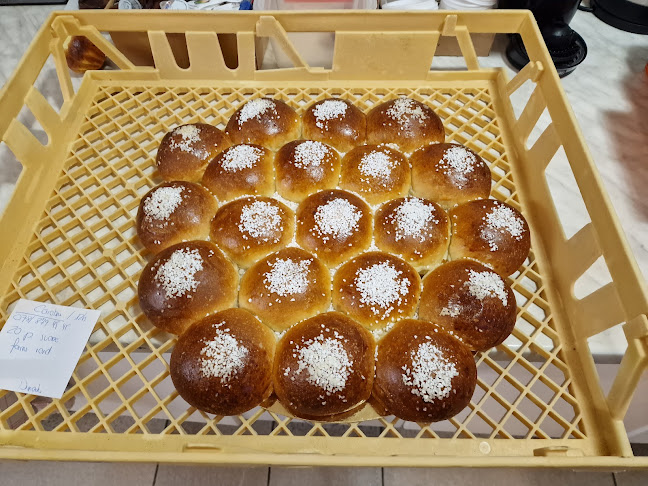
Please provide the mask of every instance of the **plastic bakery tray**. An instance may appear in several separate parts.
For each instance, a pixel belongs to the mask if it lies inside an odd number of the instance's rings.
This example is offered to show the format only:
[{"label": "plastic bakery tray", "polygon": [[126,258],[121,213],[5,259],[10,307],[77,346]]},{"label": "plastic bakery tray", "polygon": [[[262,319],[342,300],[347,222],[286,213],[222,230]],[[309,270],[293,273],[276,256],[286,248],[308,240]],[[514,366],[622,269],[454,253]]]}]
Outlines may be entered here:
[{"label": "plastic bakery tray", "polygon": [[[556,466],[611,468],[648,467],[648,458],[633,458],[622,420],[640,376],[648,364],[648,301],[645,285],[632,258],[531,14],[523,11],[459,12],[267,12],[201,13],[84,11],[54,13],[43,27],[0,95],[0,138],[23,166],[17,187],[1,221],[0,256],[0,324],[19,298],[98,309],[101,315],[63,397],[55,400],[0,390],[0,458],[318,465],[432,466]],[[163,133],[184,122],[207,122],[222,128],[235,109],[250,98],[264,96],[282,99],[297,110],[325,97],[344,97],[366,111],[375,104],[403,94],[433,106],[443,119],[449,139],[466,145],[486,159],[493,175],[493,196],[522,210],[532,229],[532,251],[522,268],[509,279],[518,300],[518,322],[510,339],[496,349],[476,356],[480,380],[470,406],[454,418],[437,424],[415,424],[387,416],[354,423],[325,424],[300,420],[261,407],[238,417],[213,417],[188,406],[171,386],[167,363],[175,339],[149,325],[137,306],[136,283],[148,256],[135,235],[134,220],[140,198],[155,184],[154,157]],[[519,33],[532,61],[510,81],[502,68],[479,68],[471,34]],[[586,339],[623,322],[628,348],[610,393],[603,394]],[[568,209],[555,205],[546,176],[547,167],[563,161],[578,185],[588,215],[580,228],[566,233],[559,216]],[[82,80],[70,78],[62,43],[71,35],[85,35],[109,56],[113,69],[87,72]],[[335,32],[332,69],[310,67],[290,39],[292,32]],[[467,70],[430,70],[440,35],[457,38]],[[602,256],[612,280],[580,299],[574,295],[574,284]],[[257,70],[257,57],[269,40],[286,54],[294,68]],[[524,83],[533,91],[518,117],[510,100]],[[60,84],[59,107],[55,95],[38,89],[41,79],[55,77]],[[548,122],[534,142],[528,138],[543,114]],[[139,39],[137,56],[126,39]]]}]

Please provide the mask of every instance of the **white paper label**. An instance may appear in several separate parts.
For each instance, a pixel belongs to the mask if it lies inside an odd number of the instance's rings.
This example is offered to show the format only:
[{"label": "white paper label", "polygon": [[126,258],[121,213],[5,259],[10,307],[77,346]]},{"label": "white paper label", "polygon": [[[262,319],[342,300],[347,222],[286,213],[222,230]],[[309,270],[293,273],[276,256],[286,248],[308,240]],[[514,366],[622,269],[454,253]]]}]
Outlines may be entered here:
[{"label": "white paper label", "polygon": [[0,389],[54,398],[61,398],[88,339],[100,315],[100,311],[55,305],[20,299],[0,332]]}]

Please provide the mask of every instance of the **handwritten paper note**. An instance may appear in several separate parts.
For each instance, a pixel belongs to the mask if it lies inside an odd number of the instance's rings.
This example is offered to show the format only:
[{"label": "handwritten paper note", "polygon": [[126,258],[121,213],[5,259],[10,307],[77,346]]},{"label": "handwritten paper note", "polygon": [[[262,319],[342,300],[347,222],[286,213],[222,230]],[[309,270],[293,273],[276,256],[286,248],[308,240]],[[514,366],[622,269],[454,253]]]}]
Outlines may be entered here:
[{"label": "handwritten paper note", "polygon": [[0,332],[0,389],[55,398],[61,398],[87,341],[100,315],[100,311],[55,305],[20,299]]}]

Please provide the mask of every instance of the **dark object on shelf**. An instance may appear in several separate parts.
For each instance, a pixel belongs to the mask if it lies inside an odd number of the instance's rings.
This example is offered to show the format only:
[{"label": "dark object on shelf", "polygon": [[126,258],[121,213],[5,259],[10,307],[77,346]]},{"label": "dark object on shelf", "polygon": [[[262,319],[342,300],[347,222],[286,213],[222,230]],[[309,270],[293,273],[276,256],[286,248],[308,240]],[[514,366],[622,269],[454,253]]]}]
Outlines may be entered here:
[{"label": "dark object on shelf", "polygon": [[31,5],[47,5],[62,4],[66,4],[68,0],[0,0],[0,6],[8,6]]},{"label": "dark object on shelf", "polygon": [[[556,69],[561,77],[568,75],[584,60],[587,54],[587,47],[583,38],[568,25],[577,10],[580,0],[500,0],[498,8],[511,9],[530,9],[535,17]],[[510,42],[506,52],[508,59],[515,68],[520,69],[528,63],[529,59],[521,39],[519,35],[515,34],[510,36]]]},{"label": "dark object on shelf", "polygon": [[79,0],[79,9],[105,9],[108,4],[110,0]]},{"label": "dark object on shelf", "polygon": [[648,34],[648,5],[643,5],[632,0],[591,0],[591,9],[595,16],[604,22],[619,29],[629,32],[641,34]]}]

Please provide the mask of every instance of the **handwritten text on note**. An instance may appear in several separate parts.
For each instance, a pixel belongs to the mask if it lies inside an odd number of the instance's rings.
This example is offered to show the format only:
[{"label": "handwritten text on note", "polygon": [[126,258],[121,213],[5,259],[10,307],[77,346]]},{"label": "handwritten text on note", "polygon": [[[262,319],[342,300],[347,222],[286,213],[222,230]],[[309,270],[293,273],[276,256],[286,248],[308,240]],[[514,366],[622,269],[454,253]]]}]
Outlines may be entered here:
[{"label": "handwritten text on note", "polygon": [[21,299],[16,305],[0,333],[0,389],[51,397],[60,398],[63,394],[84,347],[100,315],[99,311],[48,304]]}]

